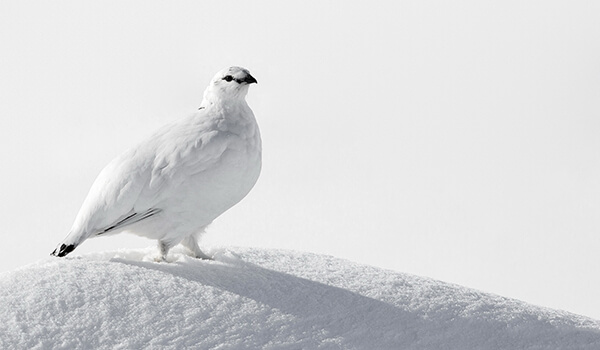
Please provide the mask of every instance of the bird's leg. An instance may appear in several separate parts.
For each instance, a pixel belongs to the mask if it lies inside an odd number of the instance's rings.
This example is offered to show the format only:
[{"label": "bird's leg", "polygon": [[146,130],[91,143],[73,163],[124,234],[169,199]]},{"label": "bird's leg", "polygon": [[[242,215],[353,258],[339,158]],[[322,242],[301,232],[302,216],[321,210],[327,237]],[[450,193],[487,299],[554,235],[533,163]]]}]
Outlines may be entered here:
[{"label": "bird's leg", "polygon": [[168,252],[171,247],[167,242],[163,241],[159,241],[158,244],[159,254],[155,259],[156,262],[166,262],[166,259]]},{"label": "bird's leg", "polygon": [[195,235],[191,235],[187,237],[181,242],[182,245],[191,250],[196,258],[208,260],[212,260],[214,259],[204,253],[200,249],[196,238]]}]

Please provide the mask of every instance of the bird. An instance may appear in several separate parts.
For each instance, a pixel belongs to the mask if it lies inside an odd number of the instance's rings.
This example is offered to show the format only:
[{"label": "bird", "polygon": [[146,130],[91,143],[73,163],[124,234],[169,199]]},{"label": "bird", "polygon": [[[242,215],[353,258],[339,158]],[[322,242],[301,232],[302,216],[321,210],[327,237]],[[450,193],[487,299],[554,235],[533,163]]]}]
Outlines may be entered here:
[{"label": "bird", "polygon": [[165,261],[170,249],[180,243],[191,251],[197,259],[211,259],[198,245],[198,239],[212,221],[244,198],[254,186],[260,175],[262,164],[262,143],[259,129],[253,112],[245,100],[250,85],[258,82],[247,69],[234,66],[219,70],[204,92],[200,108],[184,118],[162,127],[150,137],[118,156],[106,165],[93,183],[80,209],[68,234],[50,255],[64,257],[89,238],[127,232],[158,241],[158,261]]}]

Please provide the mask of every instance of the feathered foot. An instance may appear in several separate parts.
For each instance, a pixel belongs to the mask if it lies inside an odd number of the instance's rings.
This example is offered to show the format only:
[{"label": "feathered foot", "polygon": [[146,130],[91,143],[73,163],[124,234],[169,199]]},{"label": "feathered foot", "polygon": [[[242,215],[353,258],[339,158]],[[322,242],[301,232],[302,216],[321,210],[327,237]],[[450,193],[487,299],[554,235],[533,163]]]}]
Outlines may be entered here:
[{"label": "feathered foot", "polygon": [[182,245],[191,250],[196,258],[207,260],[214,260],[213,258],[207,255],[203,252],[201,250],[197,242],[197,238],[193,235],[191,235],[187,237],[181,242]]}]

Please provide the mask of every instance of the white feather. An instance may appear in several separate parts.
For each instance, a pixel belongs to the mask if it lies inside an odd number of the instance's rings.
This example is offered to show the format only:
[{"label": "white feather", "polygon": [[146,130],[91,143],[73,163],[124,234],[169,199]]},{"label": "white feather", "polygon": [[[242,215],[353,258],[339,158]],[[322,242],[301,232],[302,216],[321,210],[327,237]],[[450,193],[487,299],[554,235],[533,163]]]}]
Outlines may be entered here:
[{"label": "white feather", "polygon": [[201,257],[206,257],[197,246],[196,238],[214,219],[244,198],[257,181],[261,167],[261,139],[254,115],[245,100],[249,84],[256,81],[245,68],[231,67],[217,73],[204,93],[204,98],[199,110],[186,118],[162,128],[152,136],[113,160],[102,170],[93,184],[77,216],[70,232],[53,254],[64,256],[88,238],[96,235],[126,231],[142,236],[159,240],[163,260],[170,247],[182,242]]}]

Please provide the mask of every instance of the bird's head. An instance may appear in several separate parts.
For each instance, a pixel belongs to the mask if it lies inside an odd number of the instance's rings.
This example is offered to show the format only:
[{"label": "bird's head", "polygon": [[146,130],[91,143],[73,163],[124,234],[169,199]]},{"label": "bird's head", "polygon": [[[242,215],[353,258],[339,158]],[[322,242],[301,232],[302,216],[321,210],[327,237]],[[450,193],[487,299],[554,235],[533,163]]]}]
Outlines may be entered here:
[{"label": "bird's head", "polygon": [[204,94],[204,101],[214,103],[218,101],[227,101],[240,99],[244,99],[248,91],[249,85],[258,81],[251,75],[247,69],[234,66],[221,70],[214,76]]}]

